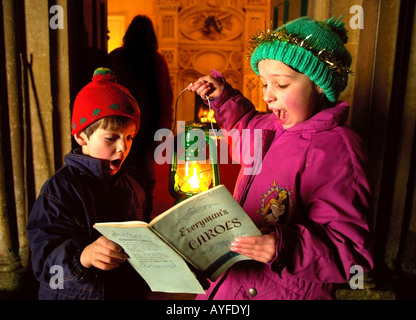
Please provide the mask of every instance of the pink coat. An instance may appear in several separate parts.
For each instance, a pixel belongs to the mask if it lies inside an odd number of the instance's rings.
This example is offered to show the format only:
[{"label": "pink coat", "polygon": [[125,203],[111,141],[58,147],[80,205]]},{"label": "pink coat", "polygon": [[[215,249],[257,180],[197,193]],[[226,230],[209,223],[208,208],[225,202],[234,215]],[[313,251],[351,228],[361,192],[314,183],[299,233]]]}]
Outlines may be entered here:
[{"label": "pink coat", "polygon": [[[347,282],[356,273],[350,273],[350,268],[357,264],[367,271],[373,268],[372,237],[370,227],[372,203],[367,168],[366,151],[358,135],[344,125],[348,115],[349,107],[347,103],[339,103],[334,107],[320,112],[306,121],[285,131],[274,114],[262,115],[256,112],[252,104],[237,90],[226,84],[223,94],[212,103],[217,122],[228,131],[234,128],[239,130],[246,129],[262,129],[262,157],[260,173],[253,175],[245,175],[242,168],[233,194],[259,228],[275,231],[277,238],[276,259],[267,265],[253,261],[236,264],[210,287],[206,295],[198,295],[198,299],[325,299],[334,298],[334,284]],[[250,140],[241,144],[253,143],[253,133]],[[214,76],[225,81],[220,75],[214,72]]]}]

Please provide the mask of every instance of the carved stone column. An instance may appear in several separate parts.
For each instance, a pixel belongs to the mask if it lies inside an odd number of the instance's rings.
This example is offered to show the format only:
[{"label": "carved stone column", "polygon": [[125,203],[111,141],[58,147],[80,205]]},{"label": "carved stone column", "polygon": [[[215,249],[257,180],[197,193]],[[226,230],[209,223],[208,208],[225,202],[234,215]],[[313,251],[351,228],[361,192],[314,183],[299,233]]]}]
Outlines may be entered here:
[{"label": "carved stone column", "polygon": [[[268,1],[264,0],[247,0],[247,3],[245,7],[245,26],[246,30],[244,40],[246,48],[251,37],[259,32],[259,28],[263,29],[268,28],[271,20],[270,15],[270,10],[268,7]],[[249,59],[244,59],[244,84],[243,93],[256,107],[260,112],[267,112],[267,105],[263,100],[263,96],[261,83],[257,75],[252,71]]]},{"label": "carved stone column", "polygon": [[[158,21],[157,23],[158,27],[156,31],[159,44],[159,48],[166,60],[168,64],[171,79],[171,83],[173,90],[174,102],[181,91],[178,87],[177,79],[178,75],[178,14],[180,7],[180,0],[158,0],[158,4],[157,13]],[[175,118],[174,110],[172,110],[172,122]],[[176,126],[173,123],[172,128]]]},{"label": "carved stone column", "polygon": [[[15,44],[15,23],[14,1],[10,0],[2,0],[3,12],[3,16],[1,20],[3,22],[5,55],[5,65],[7,84],[7,90],[1,92],[0,137],[0,289],[13,290],[18,284],[18,280],[15,276],[15,272],[20,266],[20,260],[11,230],[11,226],[14,225],[13,214],[14,207],[13,176],[10,169],[12,159],[9,148],[13,145],[10,141],[11,135],[16,132],[14,126],[9,126],[9,116],[13,116],[19,105],[18,90],[16,86],[18,73],[17,52]],[[20,147],[18,140],[13,147]],[[21,170],[17,170],[17,176],[20,177]],[[8,104],[12,107],[10,113],[7,107]]]},{"label": "carved stone column", "polygon": [[52,16],[48,2],[2,0],[0,21],[4,42],[0,43],[0,61],[5,67],[0,70],[0,290],[15,291],[24,285],[22,278],[30,269],[29,247],[26,230],[27,220],[31,207],[43,184],[63,162],[63,155],[71,149],[70,122],[69,64],[68,47],[67,0],[55,0],[61,11],[62,30],[50,28],[50,20]]}]

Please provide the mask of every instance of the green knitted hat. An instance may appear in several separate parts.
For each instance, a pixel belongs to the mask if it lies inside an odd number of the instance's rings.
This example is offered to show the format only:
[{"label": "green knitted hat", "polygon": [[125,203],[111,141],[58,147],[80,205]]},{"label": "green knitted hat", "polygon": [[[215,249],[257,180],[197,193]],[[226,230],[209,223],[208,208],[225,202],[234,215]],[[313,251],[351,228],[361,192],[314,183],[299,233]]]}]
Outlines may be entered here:
[{"label": "green knitted hat", "polygon": [[320,22],[308,17],[303,17],[290,22],[272,32],[268,31],[262,32],[250,40],[249,54],[251,57],[251,66],[254,72],[259,76],[258,64],[260,60],[269,59],[280,61],[306,75],[317,85],[322,89],[328,100],[332,102],[336,101],[339,95],[346,87],[352,59],[350,54],[344,45],[348,40],[347,30],[345,29],[344,24],[340,22],[342,16],[336,21],[333,17],[327,21]]}]

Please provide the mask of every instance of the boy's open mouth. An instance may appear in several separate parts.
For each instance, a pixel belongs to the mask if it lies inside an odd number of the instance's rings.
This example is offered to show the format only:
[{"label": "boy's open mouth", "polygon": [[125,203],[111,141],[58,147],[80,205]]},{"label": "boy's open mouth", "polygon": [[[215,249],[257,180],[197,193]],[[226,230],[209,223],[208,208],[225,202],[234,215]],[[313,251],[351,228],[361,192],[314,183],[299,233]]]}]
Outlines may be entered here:
[{"label": "boy's open mouth", "polygon": [[122,163],[122,159],[115,159],[117,160],[112,160],[111,162],[111,166],[116,169],[120,168],[120,167]]}]

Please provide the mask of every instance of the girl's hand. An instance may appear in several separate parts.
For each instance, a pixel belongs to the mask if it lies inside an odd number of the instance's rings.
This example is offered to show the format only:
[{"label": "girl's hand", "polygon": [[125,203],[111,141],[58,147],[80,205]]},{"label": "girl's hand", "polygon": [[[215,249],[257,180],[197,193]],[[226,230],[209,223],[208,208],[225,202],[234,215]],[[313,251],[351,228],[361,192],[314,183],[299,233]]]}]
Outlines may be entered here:
[{"label": "girl's hand", "polygon": [[243,237],[235,238],[231,245],[231,250],[263,263],[268,263],[272,261],[275,257],[276,251],[276,238],[274,233],[259,236]]},{"label": "girl's hand", "polygon": [[224,85],[220,82],[215,79],[212,76],[208,75],[198,79],[195,83],[191,83],[187,88],[191,91],[196,93],[201,96],[202,100],[206,100],[206,95],[211,100],[212,100],[218,97],[222,92],[224,88]]},{"label": "girl's hand", "polygon": [[117,268],[122,263],[126,260],[128,256],[123,251],[121,247],[115,243],[109,240],[106,237],[102,236],[86,247],[81,254],[80,260],[82,265],[87,268],[89,268],[92,266],[102,270],[112,270]]}]

